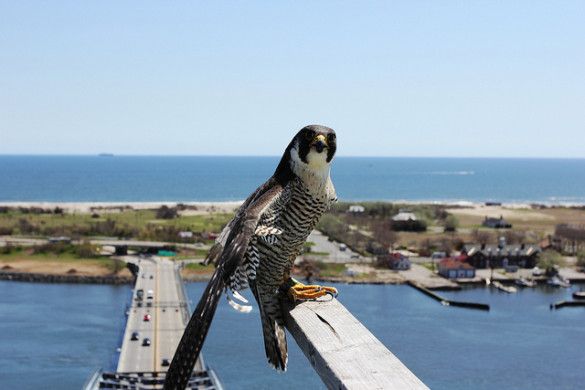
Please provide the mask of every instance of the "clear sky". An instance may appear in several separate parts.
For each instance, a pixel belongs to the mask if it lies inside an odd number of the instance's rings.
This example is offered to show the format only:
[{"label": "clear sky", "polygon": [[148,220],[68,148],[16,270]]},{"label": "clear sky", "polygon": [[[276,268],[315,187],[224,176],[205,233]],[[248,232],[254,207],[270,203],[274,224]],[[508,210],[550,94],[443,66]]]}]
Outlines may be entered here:
[{"label": "clear sky", "polygon": [[256,1],[228,2],[0,1],[0,154],[92,154],[103,152],[122,154],[235,155],[280,155],[294,133],[305,124],[325,124],[337,130],[340,156],[428,156],[585,157],[585,1],[350,1]]}]

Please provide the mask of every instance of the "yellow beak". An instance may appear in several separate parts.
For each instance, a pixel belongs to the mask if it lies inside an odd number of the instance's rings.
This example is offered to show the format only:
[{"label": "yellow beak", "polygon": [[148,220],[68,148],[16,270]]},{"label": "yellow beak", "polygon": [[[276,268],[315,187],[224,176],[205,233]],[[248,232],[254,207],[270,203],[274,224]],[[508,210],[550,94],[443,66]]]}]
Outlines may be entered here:
[{"label": "yellow beak", "polygon": [[321,134],[318,134],[313,140],[312,144],[314,144],[320,141],[327,146],[328,146],[327,140],[325,136]]}]

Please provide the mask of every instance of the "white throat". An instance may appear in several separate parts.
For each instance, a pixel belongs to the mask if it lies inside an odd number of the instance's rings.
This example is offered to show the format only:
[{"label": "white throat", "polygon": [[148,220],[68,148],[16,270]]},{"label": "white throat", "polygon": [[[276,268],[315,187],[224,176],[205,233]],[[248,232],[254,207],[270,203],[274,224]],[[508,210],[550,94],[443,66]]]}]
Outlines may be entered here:
[{"label": "white throat", "polygon": [[328,198],[333,199],[336,197],[334,188],[330,179],[330,164],[327,160],[327,153],[318,153],[312,150],[311,150],[307,156],[307,163],[303,162],[299,156],[297,147],[296,146],[291,149],[291,170],[303,181],[310,191],[316,194],[320,194],[327,195]]}]

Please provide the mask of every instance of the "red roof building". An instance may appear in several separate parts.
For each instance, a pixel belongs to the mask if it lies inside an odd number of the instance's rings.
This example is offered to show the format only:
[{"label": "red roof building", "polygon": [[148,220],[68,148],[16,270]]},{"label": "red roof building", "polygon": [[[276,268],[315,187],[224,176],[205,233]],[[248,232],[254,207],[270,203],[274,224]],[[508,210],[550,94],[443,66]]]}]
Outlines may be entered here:
[{"label": "red roof building", "polygon": [[439,266],[439,274],[444,277],[449,279],[470,278],[475,278],[475,268],[469,264],[462,261],[467,257],[463,256],[459,256],[455,258],[446,258],[440,261]]}]

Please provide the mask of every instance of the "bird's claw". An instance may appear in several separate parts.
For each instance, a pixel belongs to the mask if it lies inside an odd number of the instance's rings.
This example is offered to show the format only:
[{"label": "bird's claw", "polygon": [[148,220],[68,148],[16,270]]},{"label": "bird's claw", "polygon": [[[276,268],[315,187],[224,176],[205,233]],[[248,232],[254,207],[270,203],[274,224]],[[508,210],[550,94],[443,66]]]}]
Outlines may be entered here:
[{"label": "bird's claw", "polygon": [[301,301],[314,300],[321,297],[326,295],[330,295],[333,297],[337,297],[338,293],[337,289],[333,287],[324,286],[316,285],[305,285],[301,283],[297,283],[288,289],[288,295],[293,302]]}]

